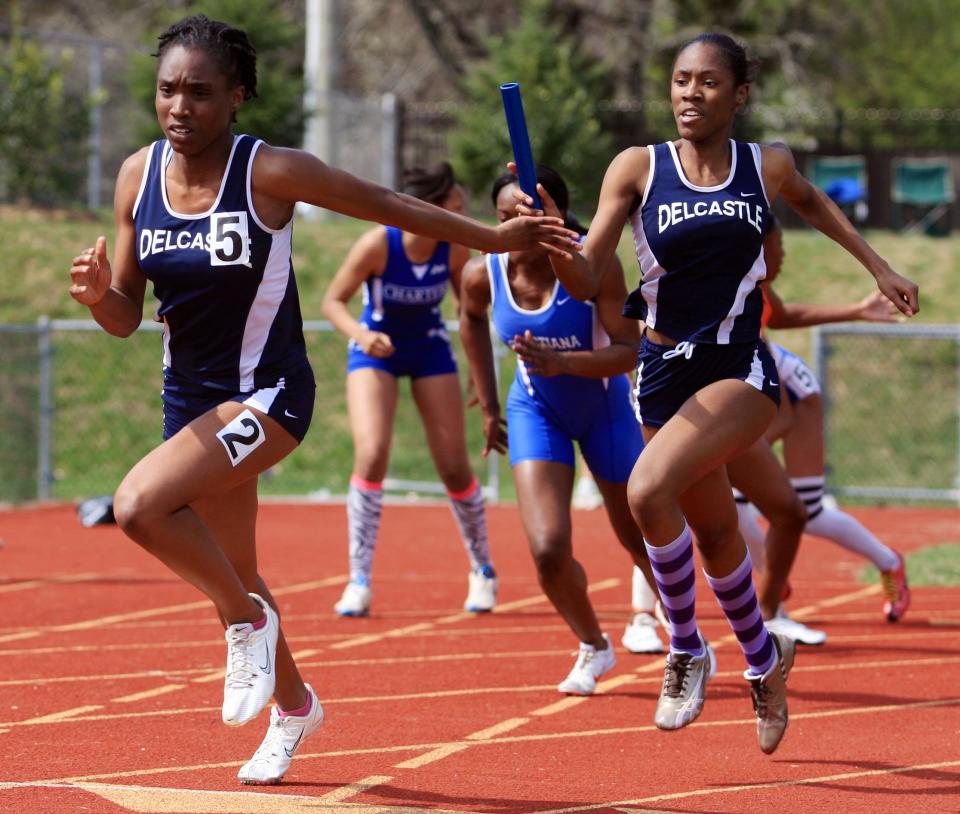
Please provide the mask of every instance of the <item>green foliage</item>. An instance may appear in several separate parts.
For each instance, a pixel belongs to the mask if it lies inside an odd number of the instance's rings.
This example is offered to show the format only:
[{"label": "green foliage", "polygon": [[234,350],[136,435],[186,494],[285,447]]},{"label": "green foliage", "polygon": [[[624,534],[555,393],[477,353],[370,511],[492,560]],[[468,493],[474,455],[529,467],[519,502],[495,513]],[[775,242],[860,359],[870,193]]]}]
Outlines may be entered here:
[{"label": "green foliage", "polygon": [[21,37],[15,26],[9,38],[0,39],[0,198],[8,200],[27,200],[35,204],[49,206],[75,200],[78,186],[82,184],[85,173],[86,141],[84,137],[89,119],[89,100],[70,91],[67,80],[71,73],[72,55],[67,48],[53,54],[34,42]]},{"label": "green foliage", "polygon": [[[960,542],[943,542],[911,552],[906,558],[909,582],[912,587],[926,586],[949,587],[960,587]],[[876,584],[880,581],[879,573],[875,567],[866,566],[861,573],[861,582]]]},{"label": "green foliage", "polygon": [[[238,113],[235,131],[257,136],[274,145],[291,147],[301,145],[305,116],[303,105],[304,82],[302,68],[304,30],[301,25],[280,0],[204,0],[189,4],[189,8],[175,7],[156,15],[151,28],[150,52],[155,52],[157,36],[170,25],[187,15],[202,13],[215,20],[220,20],[245,31],[257,51],[258,83],[258,97],[245,102]],[[156,76],[156,59],[146,54],[132,56],[128,82],[132,95],[139,100],[145,113],[136,141],[136,145],[158,139],[161,135],[154,111]]]},{"label": "green foliage", "polygon": [[513,157],[499,90],[501,83],[518,82],[521,86],[526,117],[535,160],[552,166],[563,174],[571,190],[571,202],[593,210],[603,170],[611,158],[611,142],[600,126],[599,102],[603,97],[609,69],[579,48],[578,43],[547,22],[544,2],[524,3],[519,22],[502,37],[491,38],[486,44],[490,59],[470,67],[462,84],[467,105],[459,114],[456,131],[451,140],[453,163],[461,180],[477,194],[484,197],[494,179],[503,172],[505,163]]}]

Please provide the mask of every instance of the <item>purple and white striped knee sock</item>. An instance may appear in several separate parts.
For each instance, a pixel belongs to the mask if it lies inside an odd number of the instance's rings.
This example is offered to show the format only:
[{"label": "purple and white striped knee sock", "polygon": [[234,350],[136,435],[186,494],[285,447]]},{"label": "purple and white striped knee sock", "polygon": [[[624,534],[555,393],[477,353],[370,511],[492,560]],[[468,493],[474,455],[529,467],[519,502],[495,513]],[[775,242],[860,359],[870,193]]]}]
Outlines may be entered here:
[{"label": "purple and white striped knee sock", "polygon": [[777,656],[773,641],[764,624],[755,591],[752,574],[752,563],[749,552],[745,552],[745,559],[731,573],[723,577],[714,577],[704,572],[721,608],[732,628],[748,664],[748,677],[753,678],[761,677],[775,664]]},{"label": "purple and white striped knee sock", "polygon": [[689,527],[685,524],[682,532],[675,540],[663,546],[653,546],[645,542],[655,579],[658,585],[662,606],[672,626],[670,652],[684,652],[699,658],[703,653],[703,646],[697,625],[695,610],[695,570],[692,537]]}]

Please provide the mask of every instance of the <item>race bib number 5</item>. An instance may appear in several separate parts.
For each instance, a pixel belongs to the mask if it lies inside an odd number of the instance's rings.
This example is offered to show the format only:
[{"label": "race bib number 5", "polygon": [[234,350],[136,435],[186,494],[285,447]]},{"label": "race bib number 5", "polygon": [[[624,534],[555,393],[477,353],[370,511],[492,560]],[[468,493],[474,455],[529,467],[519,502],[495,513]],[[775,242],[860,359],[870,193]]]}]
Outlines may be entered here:
[{"label": "race bib number 5", "polygon": [[209,251],[211,266],[242,265],[250,266],[250,244],[247,213],[243,211],[237,212],[222,212],[213,214],[210,219],[211,238]]},{"label": "race bib number 5", "polygon": [[235,468],[251,453],[266,440],[264,429],[253,412],[249,410],[244,410],[217,433],[217,437],[224,446],[232,464]]}]

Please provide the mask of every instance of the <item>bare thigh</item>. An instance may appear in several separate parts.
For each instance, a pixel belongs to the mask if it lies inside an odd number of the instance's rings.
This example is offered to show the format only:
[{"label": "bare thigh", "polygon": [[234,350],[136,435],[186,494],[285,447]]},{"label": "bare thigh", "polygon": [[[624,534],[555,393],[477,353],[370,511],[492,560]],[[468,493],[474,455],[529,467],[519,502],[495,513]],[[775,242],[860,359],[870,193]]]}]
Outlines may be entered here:
[{"label": "bare thigh", "polygon": [[[197,501],[229,493],[249,480],[255,484],[258,474],[282,460],[297,447],[297,440],[270,417],[241,403],[230,401],[219,405],[193,421],[138,462],[125,477],[117,492],[120,513],[131,512],[138,515],[169,514]],[[230,428],[233,432],[222,432],[244,412],[249,415]]]},{"label": "bare thigh", "polygon": [[354,473],[365,480],[379,483],[385,477],[388,465],[393,426],[398,398],[398,380],[389,373],[374,368],[362,368],[348,373],[346,385],[348,410],[354,446]]},{"label": "bare thigh", "polygon": [[783,449],[785,465],[790,477],[818,476],[824,474],[825,468],[822,402],[820,395],[811,395],[793,404],[793,421],[789,430],[783,437]]},{"label": "bare thigh", "polygon": [[452,373],[414,379],[412,383],[412,392],[422,420],[431,454],[439,476],[449,490],[459,492],[468,488],[473,480],[473,473],[470,465],[466,447],[464,411],[458,374]]}]

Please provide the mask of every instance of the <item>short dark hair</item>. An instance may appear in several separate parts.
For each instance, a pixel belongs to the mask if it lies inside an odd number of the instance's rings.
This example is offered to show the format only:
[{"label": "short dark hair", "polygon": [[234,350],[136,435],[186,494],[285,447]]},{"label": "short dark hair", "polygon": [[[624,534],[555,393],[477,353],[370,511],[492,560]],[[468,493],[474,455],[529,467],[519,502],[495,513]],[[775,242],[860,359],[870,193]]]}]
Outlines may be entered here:
[{"label": "short dark hair", "polygon": [[705,32],[683,44],[677,52],[674,63],[681,53],[689,47],[696,44],[703,44],[710,45],[719,51],[727,67],[733,75],[735,84],[738,86],[755,81],[759,60],[750,57],[744,47],[728,35],[716,32]]},{"label": "short dark hair", "polygon": [[179,45],[190,48],[202,48],[215,58],[229,80],[244,87],[244,99],[256,98],[257,94],[257,84],[256,51],[244,31],[223,22],[212,20],[202,14],[185,17],[172,25],[159,36],[159,47],[153,55],[160,60],[171,45]]},{"label": "short dark hair", "polygon": [[[560,173],[548,165],[538,163],[536,170],[538,183],[542,185],[561,211],[566,212],[566,226],[571,229],[582,234],[586,234],[586,228],[582,226],[576,217],[569,212],[569,191],[566,183]],[[498,196],[504,187],[518,182],[518,178],[514,174],[507,172],[501,175],[494,181],[491,191],[491,199],[495,208]]]},{"label": "short dark hair", "polygon": [[457,182],[451,165],[447,162],[443,161],[428,167],[417,166],[404,170],[401,185],[401,192],[433,204],[442,205]]}]

